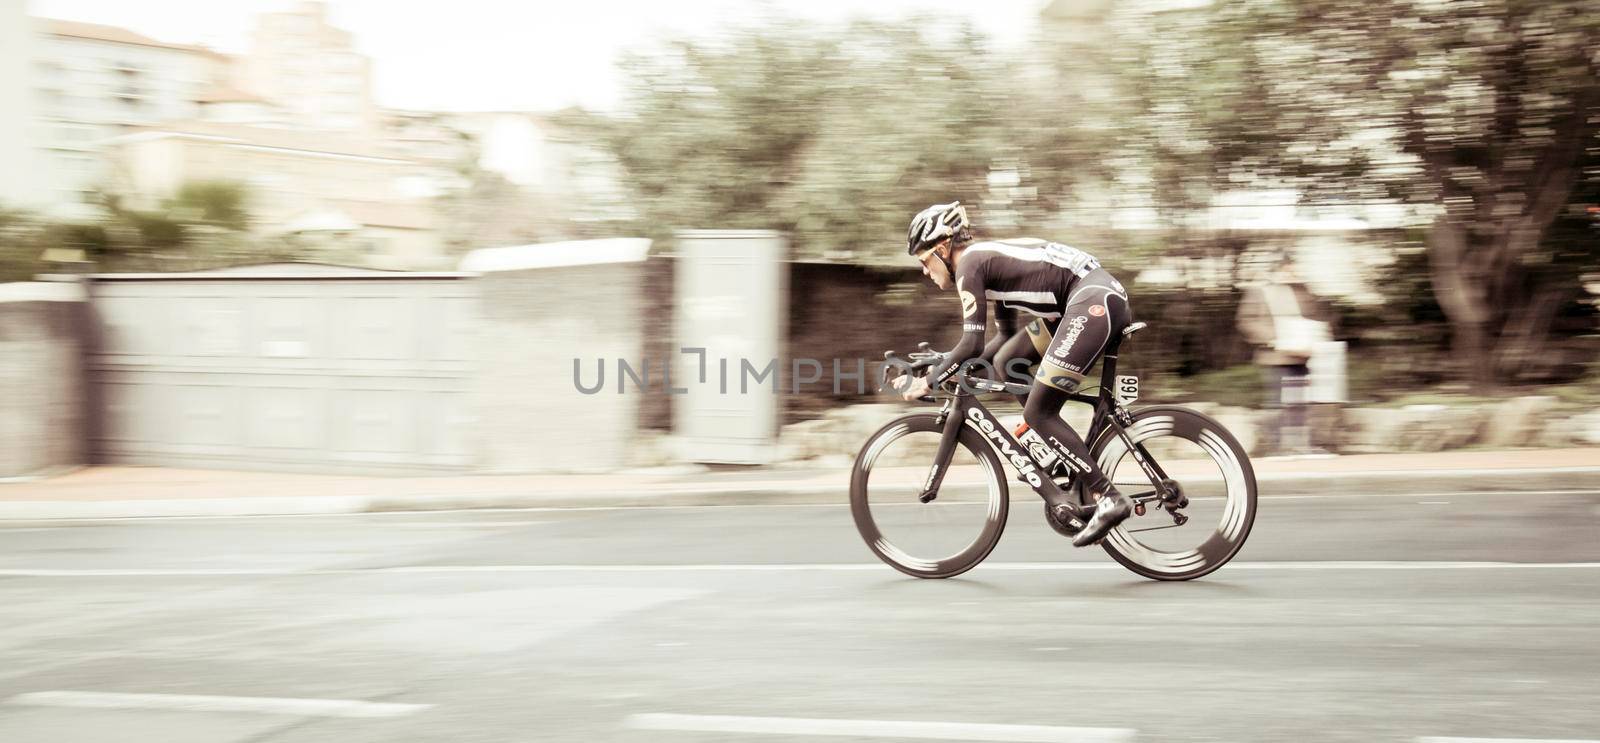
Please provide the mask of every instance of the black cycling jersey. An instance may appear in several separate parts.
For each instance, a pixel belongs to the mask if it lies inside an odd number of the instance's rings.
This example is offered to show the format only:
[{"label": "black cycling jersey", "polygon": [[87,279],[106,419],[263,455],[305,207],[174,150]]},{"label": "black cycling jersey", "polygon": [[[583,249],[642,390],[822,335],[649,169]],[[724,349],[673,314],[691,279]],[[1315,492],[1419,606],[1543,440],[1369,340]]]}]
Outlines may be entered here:
[{"label": "black cycling jersey", "polygon": [[[1061,319],[1076,288],[1084,277],[1099,270],[1126,302],[1125,291],[1101,269],[1097,258],[1083,251],[1057,243],[1034,239],[979,242],[967,246],[961,254],[954,279],[962,307],[963,333],[960,341],[934,368],[931,380],[935,387],[954,375],[962,363],[979,356],[983,349],[989,301],[996,302],[996,322],[1001,325],[1001,342],[1014,332],[1017,312],[1024,312],[1052,324]],[[1104,307],[1097,319],[1105,316]]]}]

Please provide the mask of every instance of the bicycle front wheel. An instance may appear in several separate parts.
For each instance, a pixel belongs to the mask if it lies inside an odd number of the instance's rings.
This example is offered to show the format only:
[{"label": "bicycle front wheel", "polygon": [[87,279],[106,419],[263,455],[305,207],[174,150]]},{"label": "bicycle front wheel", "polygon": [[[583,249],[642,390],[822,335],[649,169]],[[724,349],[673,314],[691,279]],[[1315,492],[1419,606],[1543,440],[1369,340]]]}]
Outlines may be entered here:
[{"label": "bicycle front wheel", "polygon": [[[1188,580],[1208,574],[1232,559],[1243,545],[1254,523],[1257,504],[1256,480],[1246,452],[1236,439],[1213,418],[1178,406],[1158,406],[1137,411],[1126,433],[1133,442],[1141,445],[1181,489],[1189,504],[1177,511],[1187,519],[1182,525],[1157,501],[1148,501],[1144,515],[1129,518],[1102,541],[1103,548],[1119,563],[1142,576],[1158,580]],[[1135,497],[1153,492],[1155,487],[1115,430],[1107,427],[1090,449],[1101,469],[1124,495]]]},{"label": "bicycle front wheel", "polygon": [[946,578],[960,574],[979,564],[995,547],[1005,526],[1008,510],[1008,490],[998,458],[977,433],[963,424],[938,496],[926,504],[918,499],[931,470],[943,429],[935,413],[916,413],[892,421],[869,438],[856,458],[851,483],[851,511],[858,530],[873,555],[899,571],[920,578]]}]

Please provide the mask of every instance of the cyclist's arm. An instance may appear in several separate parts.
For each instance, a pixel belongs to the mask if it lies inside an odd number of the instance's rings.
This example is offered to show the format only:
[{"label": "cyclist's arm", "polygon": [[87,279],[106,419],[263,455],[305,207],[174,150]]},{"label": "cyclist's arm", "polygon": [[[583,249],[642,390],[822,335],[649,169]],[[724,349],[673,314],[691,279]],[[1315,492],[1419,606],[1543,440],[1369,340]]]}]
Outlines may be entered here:
[{"label": "cyclist's arm", "polygon": [[945,354],[931,369],[929,376],[930,384],[935,388],[952,377],[963,363],[979,356],[983,349],[987,317],[987,302],[978,261],[963,261],[958,273],[956,285],[962,308],[963,333],[956,346]]},{"label": "cyclist's arm", "polygon": [[1006,342],[1017,333],[1018,327],[1016,310],[997,303],[994,310],[996,326],[998,331],[995,337],[989,339],[983,348],[979,358],[985,361],[992,361]]}]

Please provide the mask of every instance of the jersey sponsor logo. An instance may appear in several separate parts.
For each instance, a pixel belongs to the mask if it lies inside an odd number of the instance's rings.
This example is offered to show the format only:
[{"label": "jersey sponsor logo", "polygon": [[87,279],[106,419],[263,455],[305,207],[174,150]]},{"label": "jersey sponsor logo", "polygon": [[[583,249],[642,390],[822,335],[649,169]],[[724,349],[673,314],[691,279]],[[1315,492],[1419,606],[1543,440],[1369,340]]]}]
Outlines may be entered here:
[{"label": "jersey sponsor logo", "polygon": [[1016,450],[1007,439],[1004,433],[978,408],[970,408],[968,414],[969,422],[991,440],[1000,453],[1016,467],[1023,478],[1034,488],[1042,487],[1042,480],[1032,460]]},{"label": "jersey sponsor logo", "polygon": [[1098,260],[1084,251],[1058,243],[1033,240],[1015,240],[1000,242],[982,242],[969,246],[968,251],[991,252],[1022,261],[1047,263],[1066,270],[1081,278],[1096,269],[1101,268]]},{"label": "jersey sponsor logo", "polygon": [[1049,440],[1050,443],[1061,456],[1065,460],[1080,473],[1087,473],[1091,471],[1090,466],[1083,460],[1072,453],[1070,449],[1059,440],[1052,436]]},{"label": "jersey sponsor logo", "polygon": [[962,314],[964,318],[972,316],[977,308],[977,301],[974,295],[963,288],[962,283],[963,280],[958,278],[956,284],[962,307]]},{"label": "jersey sponsor logo", "polygon": [[1038,433],[1030,428],[1019,437],[1018,441],[1026,447],[1031,458],[1042,468],[1048,470],[1056,463],[1058,456]]},{"label": "jersey sponsor logo", "polygon": [[1064,375],[1056,375],[1049,378],[1050,385],[1067,392],[1073,392],[1077,390],[1080,384],[1080,380]]},{"label": "jersey sponsor logo", "polygon": [[1101,317],[1105,315],[1106,310],[1103,305],[1094,305],[1088,308],[1088,314],[1095,317]]},{"label": "jersey sponsor logo", "polygon": [[1077,316],[1068,322],[1067,334],[1054,351],[1054,355],[1064,358],[1068,355],[1087,323],[1087,317]]},{"label": "jersey sponsor logo", "polygon": [[1093,256],[1079,249],[1057,243],[1051,242],[1042,247],[1049,257],[1050,262],[1068,270],[1081,278],[1096,269],[1101,268],[1098,260]]}]

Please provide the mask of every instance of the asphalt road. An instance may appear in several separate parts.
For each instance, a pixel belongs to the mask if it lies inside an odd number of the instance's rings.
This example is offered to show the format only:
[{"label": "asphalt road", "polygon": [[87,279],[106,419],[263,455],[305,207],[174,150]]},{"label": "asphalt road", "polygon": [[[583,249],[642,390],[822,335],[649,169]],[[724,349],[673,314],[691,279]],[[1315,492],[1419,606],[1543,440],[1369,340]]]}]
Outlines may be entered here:
[{"label": "asphalt road", "polygon": [[877,563],[860,542],[844,506],[701,507],[7,523],[0,526],[0,742],[131,741],[201,743],[641,741],[956,740],[1051,741],[1414,741],[1431,738],[1600,740],[1600,490],[1514,495],[1419,492],[1402,495],[1265,497],[1250,541],[1234,563],[1199,581],[1175,584],[1140,580],[1095,549],[1075,550],[1043,525],[1036,502],[1016,501],[1006,538],[985,565],[955,580],[918,581]]}]

